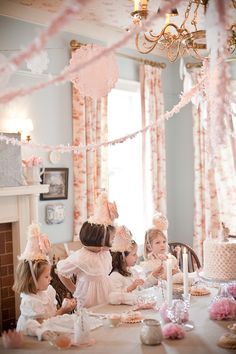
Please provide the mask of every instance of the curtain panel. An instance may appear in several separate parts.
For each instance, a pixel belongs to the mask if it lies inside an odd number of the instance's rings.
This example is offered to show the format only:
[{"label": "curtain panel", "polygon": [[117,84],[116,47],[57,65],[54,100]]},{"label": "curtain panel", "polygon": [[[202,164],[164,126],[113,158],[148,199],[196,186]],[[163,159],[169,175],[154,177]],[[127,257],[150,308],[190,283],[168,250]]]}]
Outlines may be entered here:
[{"label": "curtain panel", "polygon": [[[78,154],[73,154],[74,180],[74,240],[78,239],[81,226],[94,211],[95,201],[102,190],[107,190],[108,184],[107,161],[107,147],[103,147],[98,149],[81,150]],[[82,97],[74,86],[73,89],[73,145],[82,145],[97,144],[107,140],[107,97],[103,97],[100,99],[94,99],[87,97]]]},{"label": "curtain panel", "polygon": [[[148,168],[151,172],[151,188],[153,211],[159,211],[166,215],[166,158],[165,135],[165,122],[163,118],[164,112],[164,99],[161,78],[162,69],[148,65],[140,65],[140,72],[141,94],[142,118],[142,127],[151,124],[155,126],[146,133],[143,133],[143,145],[142,149],[143,161],[143,180],[144,196],[145,200],[144,205],[144,213],[147,209],[146,207],[147,201],[147,193],[145,197],[145,189],[147,191],[147,184]],[[147,160],[147,153],[150,157],[150,161]]]},{"label": "curtain panel", "polygon": [[[193,246],[201,262],[203,258],[203,242],[206,237],[217,237],[222,230],[222,222],[229,228],[231,233],[236,233],[236,174],[234,162],[234,156],[233,147],[230,135],[227,137],[225,145],[217,145],[217,152],[212,150],[210,138],[211,124],[208,118],[206,97],[203,92],[194,103],[192,108],[193,118],[194,163],[194,204],[195,208],[194,217],[194,229]],[[197,83],[201,78],[201,72],[195,70],[192,74],[193,83]]]}]

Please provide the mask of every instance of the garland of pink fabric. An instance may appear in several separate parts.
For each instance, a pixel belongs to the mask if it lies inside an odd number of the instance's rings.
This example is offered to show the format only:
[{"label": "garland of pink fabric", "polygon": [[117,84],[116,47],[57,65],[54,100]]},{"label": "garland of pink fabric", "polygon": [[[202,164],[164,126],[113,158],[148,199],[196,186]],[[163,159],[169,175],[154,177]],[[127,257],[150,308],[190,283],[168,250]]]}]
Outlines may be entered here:
[{"label": "garland of pink fabric", "polygon": [[[81,145],[77,146],[63,145],[54,146],[42,144],[36,144],[31,142],[29,143],[25,141],[20,141],[14,138],[10,138],[6,136],[2,135],[0,137],[0,141],[5,141],[7,145],[10,143],[14,145],[19,145],[31,148],[42,149],[48,151],[57,151],[61,153],[69,152],[73,152],[76,154],[83,150],[95,150],[101,148],[102,146],[106,146],[118,144],[122,143],[129,139],[135,138],[138,134],[143,133],[152,128],[157,124],[151,124],[133,133],[127,135],[123,137],[109,141],[100,143],[99,144]],[[167,120],[180,111],[184,106],[190,102],[192,97],[198,92],[201,86],[207,78],[207,74],[205,74],[199,82],[190,90],[182,95],[179,103],[174,106],[171,111],[167,111],[162,118]]]},{"label": "garland of pink fabric", "polygon": [[[161,13],[155,13],[142,23],[142,26],[133,26],[130,31],[125,34],[122,38],[109,47],[104,49],[96,55],[91,58],[86,62],[80,63],[72,67],[68,66],[58,75],[49,79],[49,80],[35,85],[30,87],[14,89],[0,95],[0,103],[7,103],[17,97],[27,95],[39,90],[47,87],[52,84],[66,83],[66,81],[70,81],[71,75],[92,64],[97,60],[123,46],[133,35],[142,31],[146,28],[151,25],[154,20],[158,18],[164,17],[166,13],[171,10],[171,8],[181,2],[183,0],[176,0],[174,1],[169,1],[167,5],[163,6]],[[22,61],[27,59],[39,52],[44,46],[46,42],[52,35],[56,33],[56,26],[58,31],[61,27],[61,23],[64,24],[66,16],[69,16],[66,11],[65,13],[61,15],[60,19],[52,23],[50,31],[43,32],[40,37],[35,39],[33,43],[30,45],[26,51],[19,54],[14,58],[14,63],[11,63],[10,67],[17,64],[19,66]],[[85,0],[73,0],[80,3],[85,3]]]}]

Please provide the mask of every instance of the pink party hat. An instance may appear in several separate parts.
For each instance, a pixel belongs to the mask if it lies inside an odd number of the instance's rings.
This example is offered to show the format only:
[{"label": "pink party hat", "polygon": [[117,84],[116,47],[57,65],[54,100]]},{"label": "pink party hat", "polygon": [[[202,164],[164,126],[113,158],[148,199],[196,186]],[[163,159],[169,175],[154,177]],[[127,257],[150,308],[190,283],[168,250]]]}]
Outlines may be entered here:
[{"label": "pink party hat", "polygon": [[39,225],[35,223],[32,223],[28,228],[28,237],[26,246],[24,252],[17,258],[20,260],[25,260],[29,261],[38,260],[44,260],[44,259],[48,260],[48,255],[50,248],[50,243],[46,234],[41,234]]},{"label": "pink party hat", "polygon": [[97,200],[96,205],[95,212],[94,210],[94,215],[89,218],[88,221],[89,223],[96,224],[109,225],[113,225],[114,219],[118,218],[118,216],[117,207],[115,202],[112,203],[108,201],[107,192],[102,192],[104,193],[101,193]]},{"label": "pink party hat", "polygon": [[168,229],[168,221],[166,217],[160,212],[156,212],[153,217],[153,222],[152,220],[154,228],[159,230],[163,231]]},{"label": "pink party hat", "polygon": [[112,243],[111,251],[114,252],[119,252],[130,251],[131,247],[132,235],[130,231],[124,226],[121,226],[117,227],[115,236]]}]

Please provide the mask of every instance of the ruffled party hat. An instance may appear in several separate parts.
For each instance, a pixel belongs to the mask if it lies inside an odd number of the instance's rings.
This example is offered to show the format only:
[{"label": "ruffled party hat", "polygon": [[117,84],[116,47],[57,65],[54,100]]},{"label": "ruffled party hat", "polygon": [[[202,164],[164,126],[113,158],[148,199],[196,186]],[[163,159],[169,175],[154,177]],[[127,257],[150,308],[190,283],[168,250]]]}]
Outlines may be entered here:
[{"label": "ruffled party hat", "polygon": [[160,212],[156,212],[153,216],[153,222],[152,220],[153,226],[154,228],[162,231],[166,231],[168,228],[168,221],[166,217]]},{"label": "ruffled party hat", "polygon": [[112,203],[108,201],[107,193],[103,192],[104,193],[101,193],[97,200],[96,205],[95,212],[94,210],[94,215],[89,218],[88,222],[92,224],[101,224],[106,226],[109,225],[113,225],[114,220],[119,216],[117,209],[116,203],[114,202]]},{"label": "ruffled party hat", "polygon": [[112,243],[111,251],[114,252],[121,252],[130,251],[132,243],[131,244],[132,239],[132,235],[130,231],[124,226],[119,226],[121,227],[117,227],[115,236]]},{"label": "ruffled party hat", "polygon": [[46,234],[41,234],[39,225],[35,223],[33,223],[29,225],[28,230],[28,237],[26,246],[24,252],[17,258],[20,260],[25,260],[29,261],[38,260],[44,260],[44,259],[48,260],[48,254],[50,250],[51,246],[47,236]]}]

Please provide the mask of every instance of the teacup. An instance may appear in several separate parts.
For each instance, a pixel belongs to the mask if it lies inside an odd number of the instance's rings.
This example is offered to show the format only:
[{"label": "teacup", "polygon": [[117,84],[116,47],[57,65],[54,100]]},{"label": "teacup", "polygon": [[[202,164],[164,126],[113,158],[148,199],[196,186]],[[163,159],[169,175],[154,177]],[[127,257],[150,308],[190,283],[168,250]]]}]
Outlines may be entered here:
[{"label": "teacup", "polygon": [[114,327],[118,326],[121,320],[121,315],[119,314],[110,314],[108,317],[108,321],[110,325],[110,326]]}]

